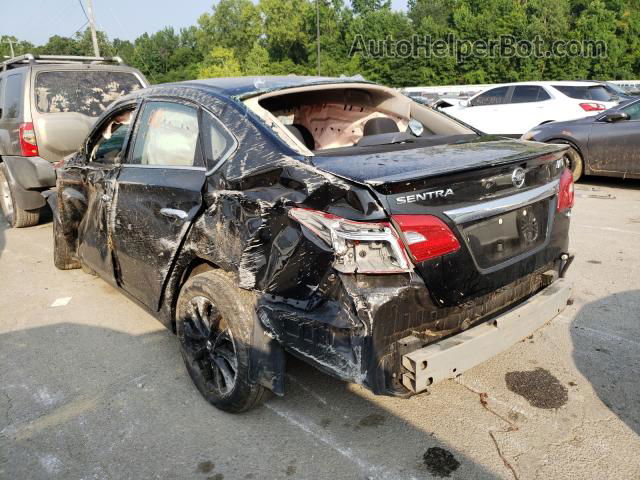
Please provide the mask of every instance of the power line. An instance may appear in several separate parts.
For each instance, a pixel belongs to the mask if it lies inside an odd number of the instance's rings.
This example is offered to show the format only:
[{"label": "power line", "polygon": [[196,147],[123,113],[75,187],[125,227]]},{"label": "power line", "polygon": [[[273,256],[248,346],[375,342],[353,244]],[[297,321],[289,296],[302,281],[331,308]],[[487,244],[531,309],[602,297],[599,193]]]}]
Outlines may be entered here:
[{"label": "power line", "polygon": [[85,23],[72,34],[69,36],[72,38],[79,32],[85,28],[88,24],[89,22],[88,19]]},{"label": "power line", "polygon": [[88,22],[90,21],[86,11],[82,3],[82,0],[78,0],[78,2],[82,10],[84,15]]}]

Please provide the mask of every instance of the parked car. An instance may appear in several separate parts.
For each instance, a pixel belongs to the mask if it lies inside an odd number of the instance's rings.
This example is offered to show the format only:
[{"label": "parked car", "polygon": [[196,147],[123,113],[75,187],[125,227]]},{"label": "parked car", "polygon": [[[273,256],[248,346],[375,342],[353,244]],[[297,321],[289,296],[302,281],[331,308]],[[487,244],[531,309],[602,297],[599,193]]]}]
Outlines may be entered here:
[{"label": "parked car", "polygon": [[138,70],[122,64],[122,60],[117,57],[111,58],[35,55],[29,54],[3,61],[0,71],[0,204],[4,217],[13,227],[27,227],[38,223],[41,210],[46,204],[41,192],[55,185],[54,164],[77,150],[97,118],[107,106],[122,95],[147,86],[148,82]]},{"label": "parked car", "polygon": [[541,142],[565,144],[569,146],[565,158],[573,173],[574,181],[578,180],[583,174],[621,177],[626,178],[640,178],[640,99],[623,103],[594,117],[589,117],[567,122],[554,122],[539,126],[523,135],[522,139]]},{"label": "parked car", "polygon": [[267,390],[284,394],[285,350],[339,379],[363,384],[377,394],[405,396],[425,390],[432,383],[454,376],[509,347],[563,310],[571,289],[562,277],[572,258],[568,252],[569,214],[573,204],[572,177],[562,161],[565,147],[481,135],[441,113],[418,104],[393,89],[351,78],[281,77],[213,79],[155,86],[118,99],[100,118],[77,154],[58,169],[56,194],[48,197],[54,213],[54,264],[61,269],[80,267],[93,271],[147,309],[177,335],[187,371],[204,397],[221,409],[239,413],[259,403]]},{"label": "parked car", "polygon": [[538,125],[549,122],[570,120],[590,115],[595,115],[618,104],[620,98],[598,82],[575,81],[577,82],[557,81],[555,82],[534,82],[503,84],[477,94],[465,102],[441,107],[443,111],[486,133],[502,135],[515,135],[519,136]]}]

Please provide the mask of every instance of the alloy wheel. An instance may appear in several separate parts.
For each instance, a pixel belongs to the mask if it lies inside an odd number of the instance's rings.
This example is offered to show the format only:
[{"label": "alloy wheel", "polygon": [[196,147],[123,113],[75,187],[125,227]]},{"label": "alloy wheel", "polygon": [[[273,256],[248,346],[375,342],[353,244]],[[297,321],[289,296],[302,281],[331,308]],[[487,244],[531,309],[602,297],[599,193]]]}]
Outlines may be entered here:
[{"label": "alloy wheel", "polygon": [[202,296],[195,296],[190,300],[184,321],[181,338],[188,360],[192,367],[200,371],[207,383],[208,388],[215,390],[218,395],[223,396],[228,394],[233,390],[237,380],[238,372],[238,360],[236,346],[231,332],[216,306],[209,298]]}]

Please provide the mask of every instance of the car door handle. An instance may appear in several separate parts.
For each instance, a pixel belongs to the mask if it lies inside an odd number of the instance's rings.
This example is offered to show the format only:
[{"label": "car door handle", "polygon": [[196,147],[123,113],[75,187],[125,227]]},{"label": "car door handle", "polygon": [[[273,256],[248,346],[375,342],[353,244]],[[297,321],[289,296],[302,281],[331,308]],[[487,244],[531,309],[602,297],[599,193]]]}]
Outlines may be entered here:
[{"label": "car door handle", "polygon": [[161,208],[160,213],[164,216],[182,221],[183,221],[188,218],[188,213],[182,210],[169,208]]}]

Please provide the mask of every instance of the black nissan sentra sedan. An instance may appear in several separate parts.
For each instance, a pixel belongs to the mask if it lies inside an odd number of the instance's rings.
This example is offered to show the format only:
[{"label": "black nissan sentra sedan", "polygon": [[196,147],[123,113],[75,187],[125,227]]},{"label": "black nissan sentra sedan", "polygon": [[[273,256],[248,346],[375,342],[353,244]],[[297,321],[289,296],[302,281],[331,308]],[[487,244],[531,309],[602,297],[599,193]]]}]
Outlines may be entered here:
[{"label": "black nissan sentra sedan", "polygon": [[572,259],[568,249],[568,233],[573,197],[572,176],[562,160],[566,147],[487,136],[443,114],[415,102],[392,89],[355,78],[287,77],[213,79],[155,86],[118,99],[99,119],[80,150],[57,170],[57,190],[48,198],[54,213],[54,263],[60,269],[83,267],[127,294],[177,334],[188,373],[205,398],[223,411],[240,412],[260,403],[268,391],[285,394],[285,351],[342,380],[363,384],[377,394],[407,396],[426,390],[432,383],[455,376],[515,344],[563,310],[571,291],[563,276]]}]

